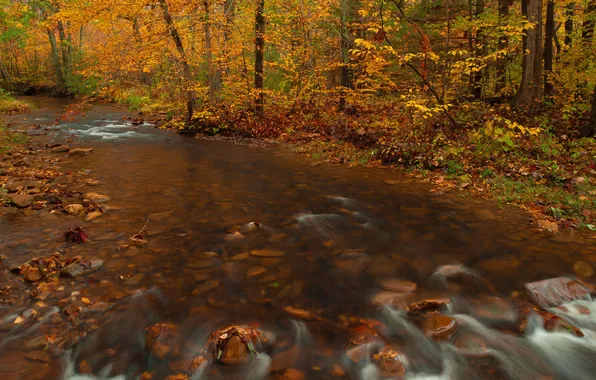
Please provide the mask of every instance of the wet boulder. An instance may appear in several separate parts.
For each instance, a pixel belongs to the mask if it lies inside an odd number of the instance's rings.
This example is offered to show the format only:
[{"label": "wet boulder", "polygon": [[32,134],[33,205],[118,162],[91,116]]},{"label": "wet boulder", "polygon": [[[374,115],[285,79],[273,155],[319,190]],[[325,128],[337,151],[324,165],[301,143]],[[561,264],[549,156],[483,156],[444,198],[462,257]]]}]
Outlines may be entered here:
[{"label": "wet boulder", "polygon": [[64,267],[60,272],[61,277],[75,278],[87,275],[92,273],[96,271],[102,267],[104,263],[103,260],[93,258],[91,259],[83,259],[72,263]]},{"label": "wet boulder", "polygon": [[432,298],[427,298],[417,301],[410,303],[407,309],[410,314],[422,314],[430,312],[436,312],[447,309],[451,303],[450,299],[446,297],[434,297]]},{"label": "wet boulder", "polygon": [[383,378],[396,379],[402,378],[405,374],[406,370],[405,363],[406,361],[405,356],[395,349],[391,347],[385,347],[375,354],[374,353],[372,360],[379,370]]},{"label": "wet boulder", "polygon": [[273,338],[271,334],[246,326],[235,326],[233,325],[224,327],[214,332],[211,336],[206,348],[206,352],[212,360],[228,365],[237,365],[249,362],[254,355],[258,354],[260,350],[272,343]]},{"label": "wet boulder", "polygon": [[444,315],[433,315],[424,321],[423,320],[422,328],[426,336],[427,336],[437,341],[446,341],[450,339],[457,331],[459,327],[458,322],[454,318]]},{"label": "wet boulder", "polygon": [[541,306],[545,308],[557,306],[571,301],[590,298],[590,290],[582,284],[576,280],[568,277],[559,277],[526,284],[525,288],[532,300]]}]

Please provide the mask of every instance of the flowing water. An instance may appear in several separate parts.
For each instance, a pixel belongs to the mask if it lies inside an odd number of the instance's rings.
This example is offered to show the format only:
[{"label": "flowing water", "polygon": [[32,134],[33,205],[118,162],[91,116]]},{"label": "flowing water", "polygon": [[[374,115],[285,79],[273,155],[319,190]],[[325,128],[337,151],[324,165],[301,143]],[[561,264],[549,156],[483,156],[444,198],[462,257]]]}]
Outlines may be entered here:
[{"label": "flowing water", "polygon": [[[517,334],[480,317],[476,310],[493,308],[496,297],[510,303],[511,295],[528,282],[571,274],[576,260],[596,265],[595,241],[568,231],[555,237],[533,230],[528,216],[516,208],[504,207],[458,192],[443,194],[431,191],[432,185],[407,178],[392,169],[349,168],[330,164],[316,165],[281,146],[202,140],[178,136],[146,124],[134,126],[124,119],[125,109],[94,105],[72,120],[55,120],[63,114],[67,100],[36,98],[40,110],[11,119],[19,129],[35,123],[46,127],[29,132],[46,134],[47,141],[73,139],[72,146],[93,147],[93,154],[80,158],[66,158],[58,164],[62,172],[100,180],[97,188],[78,183],[71,185],[82,192],[95,191],[111,196],[106,214],[88,223],[73,216],[57,216],[42,210],[0,218],[0,252],[8,258],[0,266],[0,286],[34,290],[8,271],[9,267],[62,249],[64,257],[79,255],[105,260],[102,270],[76,280],[60,280],[60,288],[44,302],[29,296],[10,306],[0,306],[0,379],[133,379],[148,371],[156,380],[177,373],[175,362],[199,356],[212,331],[229,324],[255,326],[276,336],[273,347],[255,357],[249,364],[232,368],[211,363],[201,366],[192,379],[236,379],[293,378],[287,368],[298,369],[306,379],[383,379],[380,369],[370,359],[355,363],[346,357],[354,320],[377,320],[384,324],[382,341],[400,351],[408,379],[596,379],[596,304],[583,299],[557,311],[585,333],[582,339],[565,332],[546,332],[536,316],[524,334]],[[447,312],[459,322],[459,330],[451,340],[437,343],[425,335],[418,324],[397,308],[372,306],[371,299],[380,291],[379,280],[391,277],[417,283],[416,298],[447,296],[453,301]],[[146,327],[165,320],[175,324],[180,332],[180,354],[160,359],[146,350],[144,337]],[[91,302],[74,321],[57,308],[58,299],[83,297]],[[87,244],[75,245],[64,242],[64,231],[81,224],[90,236]],[[456,342],[470,336],[482,342],[483,355],[477,355]],[[149,243],[140,247],[118,248],[146,226],[142,233]],[[285,311],[287,305],[317,315],[303,322]],[[455,284],[448,281],[454,269],[474,280]],[[65,351],[45,349],[48,341],[63,339]],[[31,324],[14,324],[15,317],[31,315]],[[498,318],[516,318],[516,309],[510,308]],[[236,255],[259,250],[265,255]]]}]

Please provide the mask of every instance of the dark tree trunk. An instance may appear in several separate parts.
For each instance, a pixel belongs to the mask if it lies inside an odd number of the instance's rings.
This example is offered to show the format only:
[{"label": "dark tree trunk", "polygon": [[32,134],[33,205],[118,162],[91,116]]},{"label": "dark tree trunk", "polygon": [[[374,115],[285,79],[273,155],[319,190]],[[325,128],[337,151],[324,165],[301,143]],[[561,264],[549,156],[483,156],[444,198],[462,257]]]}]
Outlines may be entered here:
[{"label": "dark tree trunk", "polygon": [[347,27],[348,5],[348,0],[342,0],[340,12],[340,39],[341,61],[340,84],[339,110],[342,111],[346,109],[346,91],[352,87],[351,75],[349,63],[349,52],[351,44],[351,37]]},{"label": "dark tree trunk", "polygon": [[159,3],[164,15],[164,19],[168,28],[168,30],[175,44],[177,50],[179,54],[185,83],[187,102],[187,121],[191,122],[196,106],[196,95],[192,87],[193,80],[190,68],[182,41],[182,40],[175,26],[168,7],[166,0],[159,0]]},{"label": "dark tree trunk", "polygon": [[594,24],[595,20],[594,20],[596,9],[596,0],[590,0],[586,9],[584,22],[582,28],[582,38],[585,40],[591,40],[594,33]]},{"label": "dark tree trunk", "polygon": [[566,13],[565,30],[565,38],[564,42],[567,47],[571,47],[572,45],[572,36],[574,27],[574,23],[573,19],[575,10],[575,3],[570,3],[566,8],[565,15]]},{"label": "dark tree trunk", "polygon": [[[497,62],[496,77],[495,93],[499,94],[506,86],[506,70],[508,61],[507,57],[500,57]],[[499,0],[499,13],[500,25],[506,25],[509,14],[509,10],[513,0]],[[498,49],[502,51],[508,48],[509,44],[509,37],[505,34],[500,37],[498,43]]]},{"label": "dark tree trunk", "polygon": [[[486,54],[486,50],[484,38],[483,28],[479,28],[477,32],[475,44],[475,55],[478,64]],[[473,95],[475,99],[482,99],[482,83],[484,70],[482,69],[477,71],[474,75],[473,82]],[[476,0],[475,18],[477,18],[484,13],[484,6],[485,8],[484,0]]]},{"label": "dark tree trunk", "polygon": [[6,67],[2,61],[0,61],[0,75],[2,75],[2,78],[7,81],[12,81],[12,77],[10,73],[8,71]]},{"label": "dark tree trunk", "polygon": [[543,49],[542,0],[522,0],[522,14],[527,17],[528,21],[534,24],[533,28],[525,30],[525,36],[523,40],[523,49],[524,53],[522,65],[522,78],[519,89],[516,95],[516,103],[520,106],[532,108],[537,100],[542,98],[543,68]]},{"label": "dark tree trunk", "polygon": [[546,27],[544,58],[544,92],[545,98],[549,99],[552,95],[553,91],[553,86],[551,81],[551,77],[553,69],[553,48],[555,31],[554,10],[555,7],[554,0],[548,0],[547,6]]},{"label": "dark tree trunk", "polygon": [[263,117],[264,113],[264,57],[265,41],[264,37],[265,31],[265,0],[257,0],[257,7],[255,15],[255,76],[254,80],[256,93],[255,96],[255,112],[258,116]]}]

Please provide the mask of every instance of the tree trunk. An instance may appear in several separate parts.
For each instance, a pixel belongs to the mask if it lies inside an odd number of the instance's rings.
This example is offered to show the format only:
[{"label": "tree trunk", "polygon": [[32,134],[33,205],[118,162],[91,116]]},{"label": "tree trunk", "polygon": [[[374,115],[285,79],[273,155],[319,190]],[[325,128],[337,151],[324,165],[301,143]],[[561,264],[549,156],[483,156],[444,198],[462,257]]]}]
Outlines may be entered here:
[{"label": "tree trunk", "polygon": [[175,26],[168,7],[166,0],[159,0],[159,3],[164,15],[164,19],[166,23],[169,32],[173,40],[179,55],[180,55],[180,61],[185,82],[185,89],[187,100],[187,121],[191,122],[196,106],[196,97],[195,92],[192,88],[193,81],[190,68],[181,38]]},{"label": "tree trunk", "polygon": [[62,21],[58,21],[57,26],[58,24],[58,30],[60,41],[61,52],[62,58],[62,65],[65,78],[67,77],[70,71],[70,67],[69,44]]},{"label": "tree trunk", "polygon": [[525,30],[525,35],[523,41],[523,45],[524,53],[522,67],[522,78],[519,89],[516,95],[516,103],[520,106],[531,108],[535,105],[536,100],[542,98],[543,68],[542,57],[543,59],[542,8],[542,0],[522,0],[522,13],[534,26],[530,29]]},{"label": "tree trunk", "polygon": [[[486,50],[484,38],[483,28],[479,28],[476,35],[475,48],[475,56],[478,65],[481,61],[486,54]],[[484,70],[480,69],[475,73],[473,81],[473,95],[475,99],[482,99],[482,83]],[[485,3],[484,5],[484,0],[476,0],[475,18],[478,18],[484,11]]]},{"label": "tree trunk", "polygon": [[64,73],[63,71],[57,44],[56,38],[53,31],[51,29],[47,29],[47,32],[49,39],[51,47],[51,56],[54,69],[56,76],[56,90],[58,94],[64,94],[66,91],[66,87]]},{"label": "tree trunk", "polygon": [[220,86],[218,84],[219,80],[218,71],[214,70],[213,63],[212,38],[211,33],[210,6],[208,0],[205,0],[203,3],[205,14],[204,26],[205,40],[205,57],[207,78],[208,82],[209,94],[209,98],[213,103],[217,98],[217,91]]},{"label": "tree trunk", "polygon": [[[506,79],[506,71],[508,60],[506,56],[498,58],[497,62],[496,77],[495,93],[498,94],[505,88],[507,84]],[[509,14],[509,10],[513,0],[499,0],[499,13],[500,25],[506,25]],[[509,44],[509,38],[505,33],[499,37],[498,45],[498,49],[502,51],[508,48]]]},{"label": "tree trunk", "polygon": [[341,0],[340,29],[340,41],[341,57],[342,61],[341,64],[340,87],[339,110],[342,111],[346,109],[346,91],[352,87],[351,75],[349,63],[349,52],[351,44],[351,37],[347,27],[348,0]]},{"label": "tree trunk", "polygon": [[575,3],[571,3],[567,5],[565,13],[566,14],[565,29],[565,38],[564,42],[567,47],[571,47],[572,45],[572,35],[574,27],[574,22],[573,20],[575,8]]},{"label": "tree trunk", "polygon": [[256,93],[255,96],[255,112],[258,116],[263,117],[264,113],[264,57],[265,41],[264,37],[265,31],[265,0],[257,0],[257,8],[255,14],[255,76],[254,80]]},{"label": "tree trunk", "polygon": [[584,22],[582,28],[582,37],[584,41],[591,40],[594,33],[594,22],[595,22],[594,18],[594,14],[596,11],[596,0],[590,0],[586,9],[584,18]]},{"label": "tree trunk", "polygon": [[79,53],[84,53],[84,26],[81,26],[79,30]]},{"label": "tree trunk", "polygon": [[579,137],[587,137],[596,136],[596,85],[595,85],[592,96],[592,103],[590,117],[588,124],[583,125],[580,130]]},{"label": "tree trunk", "polygon": [[546,99],[548,99],[552,96],[553,90],[551,79],[553,68],[553,47],[555,31],[555,26],[554,15],[555,7],[554,0],[548,0],[547,6],[546,27],[544,58],[544,94]]},{"label": "tree trunk", "polygon": [[7,81],[12,81],[12,76],[11,76],[3,62],[0,59],[0,75],[2,75],[2,78]]}]

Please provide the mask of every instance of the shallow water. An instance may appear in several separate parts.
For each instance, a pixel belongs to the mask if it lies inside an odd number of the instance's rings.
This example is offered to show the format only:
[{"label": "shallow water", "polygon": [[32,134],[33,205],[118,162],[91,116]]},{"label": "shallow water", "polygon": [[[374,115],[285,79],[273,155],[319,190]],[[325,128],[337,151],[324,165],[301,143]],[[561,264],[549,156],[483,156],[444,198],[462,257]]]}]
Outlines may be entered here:
[{"label": "shallow water", "polygon": [[[111,196],[108,213],[89,223],[71,216],[53,216],[45,210],[0,221],[0,252],[8,257],[0,266],[1,281],[17,288],[30,287],[8,272],[9,266],[65,248],[65,257],[79,255],[104,259],[105,267],[92,275],[63,282],[62,298],[72,294],[105,304],[105,310],[88,308],[82,314],[80,325],[68,328],[80,332],[80,341],[67,352],[43,361],[27,358],[28,344],[42,334],[63,334],[63,325],[41,316],[57,313],[51,303],[25,299],[20,305],[0,308],[0,319],[8,323],[26,310],[36,310],[36,324],[0,329],[0,378],[96,378],[78,373],[82,361],[90,364],[97,378],[136,378],[146,370],[159,379],[176,372],[169,366],[174,359],[161,360],[145,352],[144,328],[159,321],[170,321],[178,325],[184,339],[181,357],[191,359],[200,353],[211,331],[227,324],[252,324],[275,334],[277,344],[246,367],[230,369],[210,364],[192,377],[203,379],[245,379],[274,378],[287,367],[299,368],[310,379],[337,378],[331,373],[335,365],[342,365],[348,379],[381,379],[378,369],[371,363],[350,364],[345,355],[351,331],[337,321],[352,317],[381,320],[387,327],[385,339],[399,346],[405,358],[408,379],[459,379],[482,378],[541,379],[590,379],[596,371],[595,313],[583,314],[570,307],[565,316],[586,333],[584,338],[543,330],[539,323],[523,337],[493,327],[475,317],[471,309],[495,296],[507,299],[525,283],[573,273],[572,264],[579,260],[596,265],[596,248],[593,241],[570,231],[555,237],[533,230],[528,216],[517,208],[499,207],[461,192],[437,195],[429,184],[414,181],[391,169],[351,169],[337,165],[316,165],[278,145],[265,147],[188,138],[123,120],[128,113],[122,109],[97,105],[72,120],[61,120],[67,101],[38,98],[39,111],[11,119],[17,127],[42,124],[50,140],[76,139],[72,146],[94,147],[91,156],[61,161],[61,170],[100,180],[99,187],[76,184],[81,192],[97,191]],[[450,312],[461,325],[456,337],[469,333],[485,342],[491,358],[478,363],[451,342],[437,343],[428,338],[397,309],[372,307],[370,300],[379,289],[379,278],[407,279],[418,284],[417,297],[445,295],[453,299]],[[455,263],[477,280],[451,287],[442,267]],[[63,232],[81,224],[91,237],[87,244],[75,246],[63,242]],[[319,313],[321,321],[296,322],[283,310],[287,305]],[[121,250],[117,247],[145,226],[146,246]],[[284,256],[229,259],[245,252],[264,249],[282,251]],[[279,352],[289,346],[296,348],[286,367],[279,365]],[[247,274],[256,267],[261,274],[250,278]],[[578,301],[596,312],[592,301]],[[251,232],[250,222],[258,222],[261,227]],[[386,179],[398,180],[396,185],[385,184]]]}]

